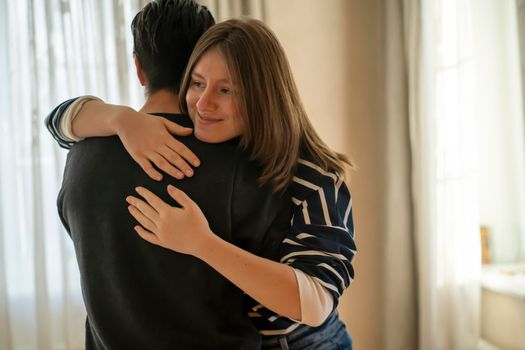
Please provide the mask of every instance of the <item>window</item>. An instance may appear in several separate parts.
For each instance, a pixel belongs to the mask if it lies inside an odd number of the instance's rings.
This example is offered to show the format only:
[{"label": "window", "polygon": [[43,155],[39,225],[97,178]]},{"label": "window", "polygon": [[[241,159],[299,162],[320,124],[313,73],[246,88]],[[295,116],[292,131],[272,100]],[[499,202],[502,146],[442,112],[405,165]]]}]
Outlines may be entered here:
[{"label": "window", "polygon": [[[475,98],[476,112],[476,126],[478,130],[478,149],[480,169],[479,177],[480,209],[480,223],[488,229],[491,257],[491,262],[498,263],[516,262],[525,259],[525,162],[524,123],[522,74],[519,43],[525,41],[525,35],[519,41],[519,31],[518,12],[523,18],[524,2],[504,1],[481,1],[473,8],[474,20],[474,54],[476,58],[476,83],[473,90]],[[521,63],[525,59],[521,55]],[[523,31],[524,21],[521,25]]]},{"label": "window", "polygon": [[135,107],[139,107],[143,94],[136,80],[132,56],[130,23],[139,6],[138,1],[53,0],[39,1],[0,1],[0,77],[0,157],[2,164],[0,168],[0,349],[23,348],[75,349],[83,347],[83,306],[76,259],[71,241],[63,229],[57,215],[56,200],[66,152],[59,150],[44,126],[43,120],[52,107],[69,97],[87,93],[99,96],[110,102],[128,103]]}]

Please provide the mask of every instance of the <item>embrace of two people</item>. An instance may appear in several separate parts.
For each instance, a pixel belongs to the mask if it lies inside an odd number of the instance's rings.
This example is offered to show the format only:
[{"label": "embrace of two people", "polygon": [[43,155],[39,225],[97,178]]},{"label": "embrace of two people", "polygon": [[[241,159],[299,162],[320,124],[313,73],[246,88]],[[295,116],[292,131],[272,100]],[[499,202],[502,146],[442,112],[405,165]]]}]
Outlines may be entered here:
[{"label": "embrace of two people", "polygon": [[61,103],[46,117],[46,126],[61,146],[70,149],[58,198],[58,213],[75,246],[86,312],[86,349],[352,349],[352,340],[336,309],[339,298],[354,278],[352,261],[356,252],[350,193],[344,180],[345,166],[353,166],[347,157],[330,149],[318,136],[306,114],[283,49],[274,34],[260,20],[234,19],[216,24],[208,9],[192,0],[159,0],[148,3],[135,17],[131,25],[138,80],[145,87],[146,101],[140,112],[125,106],[110,105],[93,96],[81,96]]}]

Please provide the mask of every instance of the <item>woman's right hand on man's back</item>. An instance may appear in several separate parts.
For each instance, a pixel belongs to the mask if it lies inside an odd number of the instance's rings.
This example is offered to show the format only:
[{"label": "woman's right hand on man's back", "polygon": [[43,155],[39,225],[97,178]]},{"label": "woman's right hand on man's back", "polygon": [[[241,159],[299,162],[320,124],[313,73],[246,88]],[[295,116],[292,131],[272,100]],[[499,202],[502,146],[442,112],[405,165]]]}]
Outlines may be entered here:
[{"label": "woman's right hand on man's back", "polygon": [[131,109],[126,109],[122,111],[120,118],[116,118],[116,126],[117,134],[130,155],[151,178],[158,181],[162,180],[162,175],[153,165],[159,169],[176,178],[181,180],[185,176],[191,177],[193,174],[192,166],[199,166],[199,160],[193,152],[182,143],[173,137],[172,133],[179,136],[186,136],[192,133],[192,129],[183,127],[165,118],[135,111]]}]

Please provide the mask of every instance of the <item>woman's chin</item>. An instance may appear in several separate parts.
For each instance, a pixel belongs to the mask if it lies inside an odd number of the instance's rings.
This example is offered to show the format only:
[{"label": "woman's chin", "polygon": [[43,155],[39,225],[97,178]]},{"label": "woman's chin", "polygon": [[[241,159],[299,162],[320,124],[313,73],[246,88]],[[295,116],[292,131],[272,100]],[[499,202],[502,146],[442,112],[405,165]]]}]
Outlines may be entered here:
[{"label": "woman's chin", "polygon": [[206,132],[197,128],[195,128],[194,133],[195,137],[199,140],[203,142],[210,143],[219,143],[227,141],[228,139],[224,137],[220,137],[222,136],[215,133]]}]

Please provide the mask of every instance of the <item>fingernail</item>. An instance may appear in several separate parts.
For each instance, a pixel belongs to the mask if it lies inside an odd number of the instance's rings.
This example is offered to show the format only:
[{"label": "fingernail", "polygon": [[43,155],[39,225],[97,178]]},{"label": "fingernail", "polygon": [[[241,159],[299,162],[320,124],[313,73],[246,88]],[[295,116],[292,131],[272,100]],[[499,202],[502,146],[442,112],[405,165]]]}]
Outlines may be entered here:
[{"label": "fingernail", "polygon": [[194,166],[199,166],[200,164],[201,163],[197,160],[194,160],[193,163]]},{"label": "fingernail", "polygon": [[187,172],[185,172],[187,176],[191,177],[193,175],[193,171],[189,169],[187,170],[185,171]]}]

